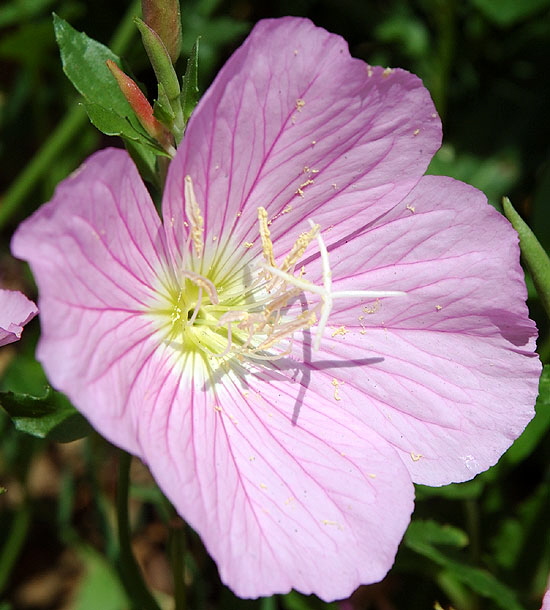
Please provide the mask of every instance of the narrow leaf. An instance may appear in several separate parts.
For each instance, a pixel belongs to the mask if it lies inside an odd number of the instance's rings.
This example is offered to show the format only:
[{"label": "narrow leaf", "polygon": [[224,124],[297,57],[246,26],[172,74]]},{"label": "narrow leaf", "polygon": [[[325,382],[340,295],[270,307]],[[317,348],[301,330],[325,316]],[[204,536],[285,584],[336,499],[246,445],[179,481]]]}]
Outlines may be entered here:
[{"label": "narrow leaf", "polygon": [[516,211],[513,207],[509,199],[505,197],[503,201],[504,214],[518,233],[520,241],[521,252],[526,265],[531,274],[539,296],[548,316],[550,317],[550,260],[544,249],[532,231]]},{"label": "narrow leaf", "polygon": [[199,39],[198,37],[192,49],[190,56],[187,62],[187,66],[185,74],[183,78],[182,93],[181,95],[184,118],[186,124],[199,99],[198,78],[198,59]]}]

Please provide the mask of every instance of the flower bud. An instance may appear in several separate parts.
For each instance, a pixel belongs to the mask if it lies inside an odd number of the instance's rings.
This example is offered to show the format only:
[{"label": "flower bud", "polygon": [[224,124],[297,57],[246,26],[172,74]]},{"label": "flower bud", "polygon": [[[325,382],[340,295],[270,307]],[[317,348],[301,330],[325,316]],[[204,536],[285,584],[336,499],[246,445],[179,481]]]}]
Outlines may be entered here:
[{"label": "flower bud", "polygon": [[179,0],[142,0],[142,6],[143,20],[150,28],[156,32],[164,44],[170,56],[172,63],[175,63],[181,51],[181,20]]},{"label": "flower bud", "polygon": [[141,125],[150,136],[158,141],[165,150],[169,151],[171,147],[171,138],[169,133],[155,117],[153,113],[153,109],[143,93],[135,82],[121,70],[117,64],[111,60],[107,60],[106,63],[109,69],[115,78],[120,89],[136,115]]}]

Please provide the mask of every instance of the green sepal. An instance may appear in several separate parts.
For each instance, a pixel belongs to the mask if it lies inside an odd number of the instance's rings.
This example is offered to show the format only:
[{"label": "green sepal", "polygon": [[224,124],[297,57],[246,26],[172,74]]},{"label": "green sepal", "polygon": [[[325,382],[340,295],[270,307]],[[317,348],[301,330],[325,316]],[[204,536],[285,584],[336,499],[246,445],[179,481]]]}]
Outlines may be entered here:
[{"label": "green sepal", "polygon": [[531,275],[541,302],[544,307],[547,314],[550,318],[550,259],[533,232],[516,211],[507,197],[503,197],[503,207],[505,215],[519,235],[521,253],[524,261]]},{"label": "green sepal", "polygon": [[181,105],[183,109],[183,115],[185,124],[186,124],[199,100],[198,75],[198,64],[199,36],[194,44],[187,62],[186,72],[183,78],[181,97]]},{"label": "green sepal", "polygon": [[92,430],[86,419],[73,407],[64,395],[48,387],[43,398],[20,393],[0,392],[0,405],[8,414],[17,430],[35,437],[52,440],[59,442],[70,442],[87,436]]},{"label": "green sepal", "polygon": [[171,130],[175,117],[171,104],[167,97],[161,84],[158,84],[158,96],[153,105],[153,113],[156,119],[165,125]]},{"label": "green sepal", "polygon": [[175,100],[180,96],[180,88],[178,78],[173,66],[170,56],[164,44],[156,32],[140,19],[136,17],[134,21],[140,32],[144,46],[158,81],[163,87],[170,101]]}]

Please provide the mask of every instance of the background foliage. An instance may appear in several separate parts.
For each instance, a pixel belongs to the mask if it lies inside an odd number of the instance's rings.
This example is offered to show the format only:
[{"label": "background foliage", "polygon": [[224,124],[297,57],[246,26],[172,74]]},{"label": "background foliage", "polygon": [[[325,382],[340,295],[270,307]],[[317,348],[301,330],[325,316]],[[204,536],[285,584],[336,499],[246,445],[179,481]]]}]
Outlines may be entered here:
[{"label": "background foliage", "polygon": [[[182,10],[184,53],[188,53],[200,34],[200,87],[203,92],[217,70],[258,19],[289,14],[311,17],[315,23],[347,38],[352,54],[375,64],[404,67],[422,76],[443,118],[444,142],[429,171],[453,176],[481,188],[496,207],[507,194],[548,251],[550,247],[550,165],[548,155],[550,136],[548,53],[550,46],[550,0],[271,0],[260,5],[249,0],[184,0]],[[550,567],[550,369],[544,369],[536,418],[498,465],[470,482],[438,489],[417,487],[417,509],[392,571],[380,585],[361,588],[344,609],[408,610],[452,607],[458,610],[538,610]],[[24,434],[26,421],[12,422],[0,408],[0,610],[72,608],[79,610],[122,610],[130,605],[115,571],[116,543],[114,528],[115,476],[119,453],[94,434],[81,441],[58,445],[55,430],[42,440]],[[50,196],[54,187],[93,150],[120,142],[100,134],[90,125],[72,87],[62,71],[52,24],[52,10],[94,39],[110,45],[154,96],[153,76],[130,16],[139,14],[139,4],[97,0],[7,0],[0,7],[0,285],[35,295],[27,269],[9,256],[9,239],[16,224]],[[141,464],[133,464],[131,516],[134,550],[163,608],[170,608],[174,587],[168,557],[182,556],[188,608],[295,610],[338,607],[296,594],[255,601],[240,601],[219,583],[216,570],[197,537],[177,520]],[[44,395],[46,380],[33,355],[39,327],[35,319],[19,343],[0,350],[0,390]],[[529,304],[540,330],[539,351],[545,364],[550,358],[549,324],[528,276]],[[179,72],[183,74],[185,58],[180,58]]]}]

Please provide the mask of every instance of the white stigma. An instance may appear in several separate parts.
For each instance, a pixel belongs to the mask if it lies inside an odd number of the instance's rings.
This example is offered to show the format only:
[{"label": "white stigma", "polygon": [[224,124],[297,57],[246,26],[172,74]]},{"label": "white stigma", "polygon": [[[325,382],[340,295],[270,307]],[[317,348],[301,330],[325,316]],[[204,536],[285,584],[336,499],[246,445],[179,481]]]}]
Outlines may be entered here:
[{"label": "white stigma", "polygon": [[[274,275],[299,288],[303,291],[319,295],[322,300],[321,313],[317,327],[313,344],[314,351],[318,351],[333,305],[334,299],[345,298],[375,298],[404,296],[407,292],[390,290],[358,290],[332,291],[332,274],[328,251],[321,234],[317,230],[316,237],[321,258],[322,268],[323,286],[319,286],[288,273],[276,267],[269,265],[263,265],[264,268]],[[317,225],[312,220],[308,221],[313,230]]]}]

